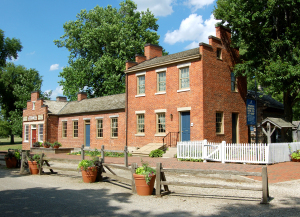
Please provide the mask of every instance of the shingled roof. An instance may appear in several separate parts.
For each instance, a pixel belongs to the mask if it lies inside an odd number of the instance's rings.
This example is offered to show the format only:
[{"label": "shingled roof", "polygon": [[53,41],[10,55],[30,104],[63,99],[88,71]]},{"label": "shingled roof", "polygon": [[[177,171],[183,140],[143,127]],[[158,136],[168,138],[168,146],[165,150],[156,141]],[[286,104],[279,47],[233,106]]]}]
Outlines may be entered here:
[{"label": "shingled roof", "polygon": [[112,110],[125,109],[125,94],[116,94],[118,95],[113,95],[95,98],[81,100],[81,101],[59,102],[55,101],[47,100],[44,101],[44,105],[48,105],[48,108],[49,114],[62,115],[72,114],[85,113],[93,112],[106,111]]},{"label": "shingled roof", "polygon": [[[262,94],[264,93],[257,92],[257,98],[258,102],[262,103],[263,105],[271,108],[284,109],[284,105],[271,97],[270,95]],[[255,91],[249,90],[248,90],[247,94],[247,98],[250,99],[255,99]]]},{"label": "shingled roof", "polygon": [[190,57],[200,58],[200,53],[199,48],[195,48],[189,50],[177,53],[164,56],[160,57],[156,57],[149,60],[147,60],[136,65],[130,68],[125,72],[127,73],[133,71],[141,70],[147,68],[152,67],[150,66],[165,65],[174,62],[182,61]]}]

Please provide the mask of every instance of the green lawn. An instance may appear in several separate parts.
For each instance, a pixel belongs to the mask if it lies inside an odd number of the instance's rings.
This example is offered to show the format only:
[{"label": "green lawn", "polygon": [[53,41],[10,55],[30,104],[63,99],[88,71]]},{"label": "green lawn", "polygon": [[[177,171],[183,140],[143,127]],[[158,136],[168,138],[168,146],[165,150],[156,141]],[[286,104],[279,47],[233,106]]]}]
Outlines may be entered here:
[{"label": "green lawn", "polygon": [[15,144],[10,144],[10,138],[0,138],[0,151],[7,151],[9,149],[22,149],[22,138],[20,137],[16,137],[14,138]]}]

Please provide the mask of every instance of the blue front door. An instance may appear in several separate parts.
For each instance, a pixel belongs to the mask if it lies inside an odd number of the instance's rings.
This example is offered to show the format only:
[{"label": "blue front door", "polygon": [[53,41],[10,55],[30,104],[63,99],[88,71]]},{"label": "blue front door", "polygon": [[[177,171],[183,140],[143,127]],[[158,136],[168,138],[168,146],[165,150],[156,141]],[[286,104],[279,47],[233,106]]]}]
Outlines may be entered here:
[{"label": "blue front door", "polygon": [[181,141],[190,141],[190,112],[182,112],[181,115]]},{"label": "blue front door", "polygon": [[90,147],[90,124],[86,124],[85,127],[85,145],[86,147]]}]

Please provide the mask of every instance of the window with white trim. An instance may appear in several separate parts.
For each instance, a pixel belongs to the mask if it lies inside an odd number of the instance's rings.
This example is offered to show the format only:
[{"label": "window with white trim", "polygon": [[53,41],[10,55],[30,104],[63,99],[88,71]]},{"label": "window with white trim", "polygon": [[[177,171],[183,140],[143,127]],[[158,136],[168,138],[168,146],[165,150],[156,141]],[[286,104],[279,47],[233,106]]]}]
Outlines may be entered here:
[{"label": "window with white trim", "polygon": [[24,136],[24,141],[27,141],[28,143],[29,139],[29,125],[27,124],[25,125]]},{"label": "window with white trim", "polygon": [[103,119],[98,119],[97,122],[97,137],[99,138],[103,138]]},{"label": "window with white trim", "polygon": [[35,102],[32,102],[32,110],[35,110]]},{"label": "window with white trim", "polygon": [[65,138],[67,137],[67,121],[63,121],[62,124],[62,137]]},{"label": "window with white trim", "polygon": [[118,118],[111,118],[111,137],[113,138],[117,138],[118,136]]},{"label": "window with white trim", "polygon": [[186,89],[190,88],[190,85],[189,82],[190,84],[189,80],[190,82],[189,75],[189,67],[183,67],[185,68],[180,68],[179,71],[179,89]]},{"label": "window with white trim", "polygon": [[43,124],[39,124],[38,127],[38,141],[43,142]]},{"label": "window with white trim", "polygon": [[156,116],[156,129],[158,134],[160,133],[164,133],[166,132],[165,125],[165,113],[157,113]]},{"label": "window with white trim", "polygon": [[144,94],[145,94],[145,75],[141,75],[137,76],[137,95]]},{"label": "window with white trim", "polygon": [[216,133],[218,134],[222,134],[223,132],[223,113],[221,112],[216,112]]},{"label": "window with white trim", "polygon": [[78,121],[76,120],[77,121],[73,121],[73,136],[74,138],[78,138]]},{"label": "window with white trim", "polygon": [[166,72],[157,72],[157,92],[165,92],[166,90]]},{"label": "window with white trim", "polygon": [[145,132],[145,127],[144,114],[137,114],[137,133],[140,134],[144,134]]}]

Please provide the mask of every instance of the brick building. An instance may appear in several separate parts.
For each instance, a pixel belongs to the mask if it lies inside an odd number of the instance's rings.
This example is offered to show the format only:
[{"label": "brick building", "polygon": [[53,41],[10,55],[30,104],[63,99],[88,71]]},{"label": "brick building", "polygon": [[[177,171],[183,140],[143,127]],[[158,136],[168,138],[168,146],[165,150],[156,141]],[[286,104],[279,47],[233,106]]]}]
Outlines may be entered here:
[{"label": "brick building", "polygon": [[23,112],[23,149],[29,149],[35,141],[61,142],[64,147],[80,147],[82,143],[93,148],[100,148],[103,144],[109,149],[123,149],[125,145],[129,147],[141,147],[149,143],[162,143],[162,139],[170,132],[178,133],[180,141],[206,139],[213,142],[220,142],[224,140],[228,142],[248,142],[248,128],[246,124],[246,107],[247,83],[244,77],[235,78],[231,70],[233,65],[239,61],[239,51],[230,47],[231,32],[222,27],[216,27],[216,37],[209,35],[209,44],[200,43],[198,48],[162,57],[162,47],[150,44],[145,44],[144,55],[136,55],[135,62],[126,61],[126,94],[87,99],[85,93],[79,93],[77,101],[69,102],[63,97],[58,97],[56,101],[44,100],[40,99],[37,92],[32,93],[31,98]]}]

